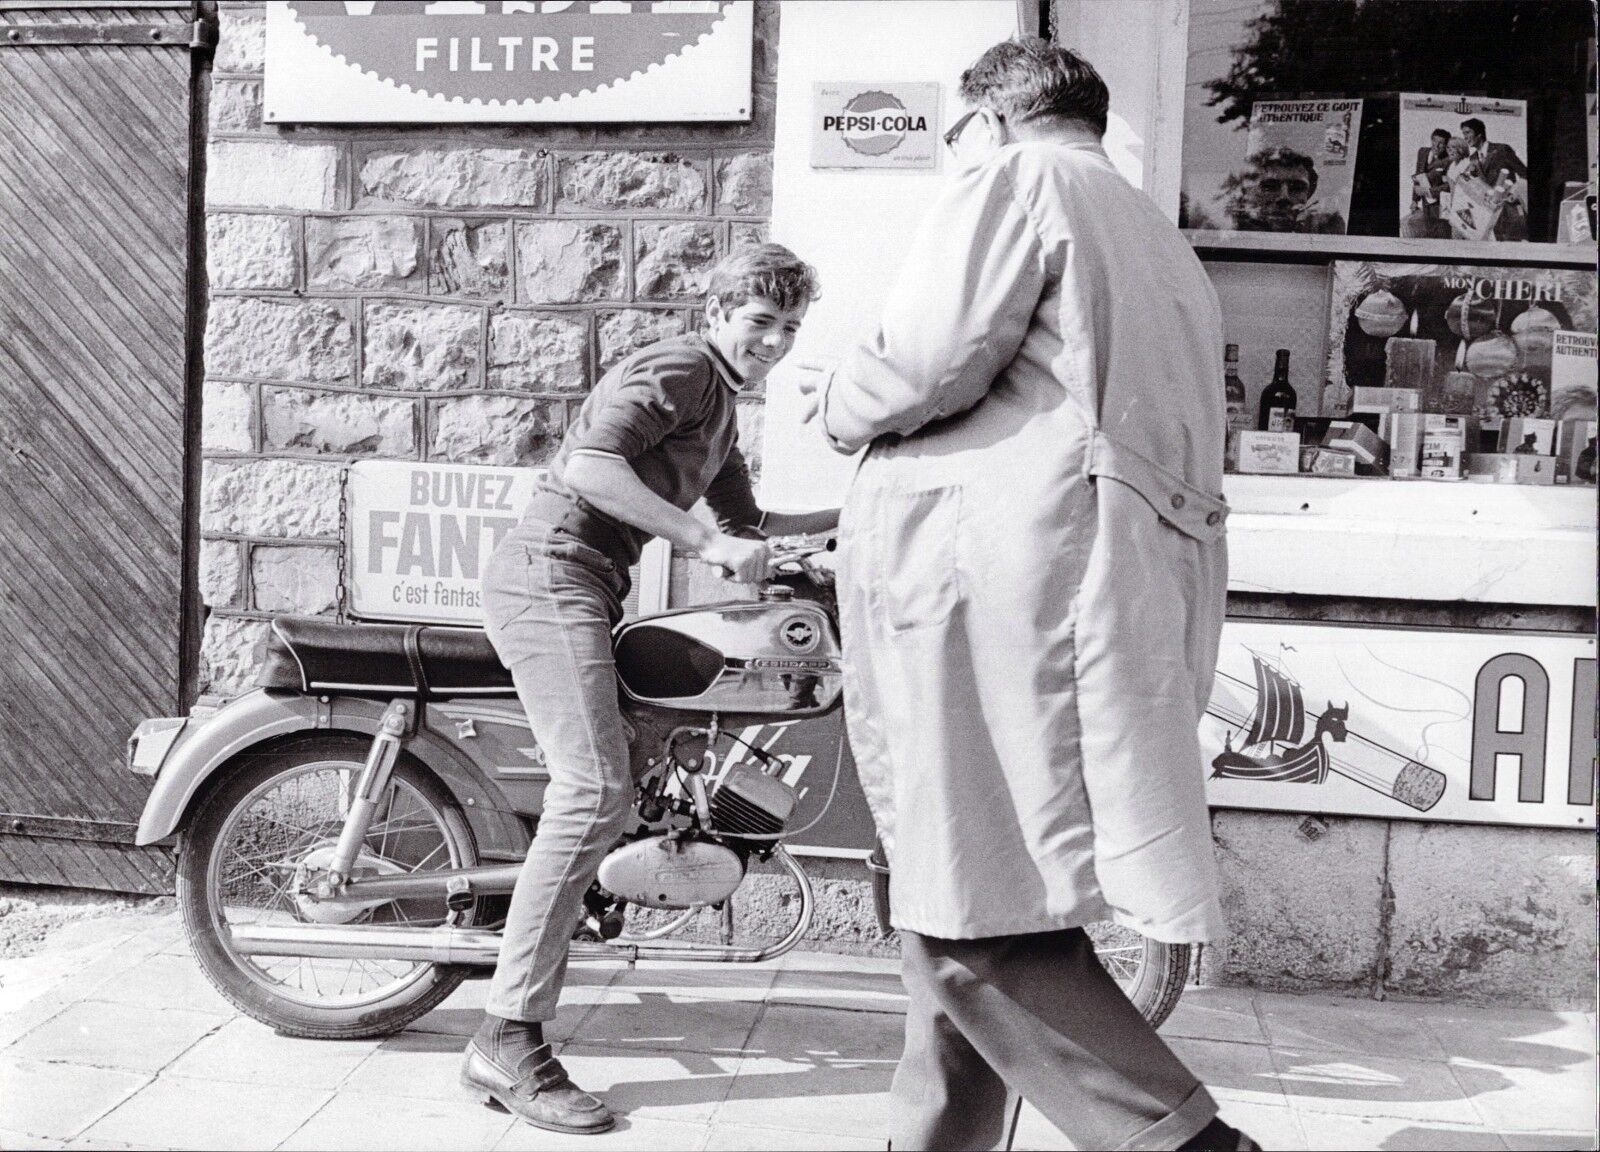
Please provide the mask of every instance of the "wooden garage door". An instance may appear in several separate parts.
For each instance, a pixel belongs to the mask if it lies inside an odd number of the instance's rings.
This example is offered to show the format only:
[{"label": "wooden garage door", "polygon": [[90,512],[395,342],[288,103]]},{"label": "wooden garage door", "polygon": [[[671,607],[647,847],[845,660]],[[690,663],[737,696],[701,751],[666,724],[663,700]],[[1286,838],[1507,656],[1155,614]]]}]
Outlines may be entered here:
[{"label": "wooden garage door", "polygon": [[189,188],[191,119],[190,11],[184,6],[20,5],[0,2],[0,879],[148,892],[168,889],[170,854],[133,848],[132,834],[148,785],[122,768],[126,738],[141,717],[175,714],[182,681]]}]

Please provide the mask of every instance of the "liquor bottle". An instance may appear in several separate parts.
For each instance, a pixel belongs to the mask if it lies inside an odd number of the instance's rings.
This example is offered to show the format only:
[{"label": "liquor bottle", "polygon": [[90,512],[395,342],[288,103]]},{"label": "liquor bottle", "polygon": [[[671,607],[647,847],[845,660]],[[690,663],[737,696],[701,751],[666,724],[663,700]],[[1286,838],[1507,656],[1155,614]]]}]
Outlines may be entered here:
[{"label": "liquor bottle", "polygon": [[1258,430],[1274,432],[1294,432],[1297,399],[1295,391],[1290,384],[1288,368],[1290,353],[1289,349],[1277,349],[1273,380],[1263,392],[1260,400]]},{"label": "liquor bottle", "polygon": [[1228,343],[1225,349],[1225,382],[1226,428],[1225,471],[1233,471],[1237,464],[1237,433],[1249,429],[1246,392],[1244,385],[1238,374],[1238,344]]}]

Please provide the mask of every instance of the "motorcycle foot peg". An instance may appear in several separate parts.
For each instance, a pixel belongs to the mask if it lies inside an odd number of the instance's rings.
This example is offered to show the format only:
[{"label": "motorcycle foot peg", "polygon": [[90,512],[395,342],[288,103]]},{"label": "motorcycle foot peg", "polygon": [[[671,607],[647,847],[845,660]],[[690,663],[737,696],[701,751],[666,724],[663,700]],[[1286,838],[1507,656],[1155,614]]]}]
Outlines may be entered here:
[{"label": "motorcycle foot peg", "polygon": [[453,912],[464,912],[472,908],[475,898],[468,880],[464,877],[455,877],[446,882],[446,895],[445,900],[447,908]]},{"label": "motorcycle foot peg", "polygon": [[598,920],[598,930],[600,938],[604,941],[608,941],[618,938],[622,933],[625,927],[625,914],[619,909],[615,909],[608,912]]}]

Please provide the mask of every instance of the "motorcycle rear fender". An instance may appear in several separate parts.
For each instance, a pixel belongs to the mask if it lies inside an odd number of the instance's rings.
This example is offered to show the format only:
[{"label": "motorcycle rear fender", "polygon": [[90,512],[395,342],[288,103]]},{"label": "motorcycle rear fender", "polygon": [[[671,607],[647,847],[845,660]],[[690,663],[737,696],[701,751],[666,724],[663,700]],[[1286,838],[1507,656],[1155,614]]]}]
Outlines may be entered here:
[{"label": "motorcycle rear fender", "polygon": [[[177,831],[202,787],[240,753],[294,733],[320,730],[370,736],[378,731],[388,701],[346,697],[323,698],[257,690],[234,699],[204,720],[191,721],[165,757],[140,819],[135,841],[140,847],[165,841]],[[530,841],[524,824],[511,810],[503,795],[468,758],[421,724],[405,742],[404,749],[433,771],[461,808],[485,860],[516,860],[523,856]]]}]

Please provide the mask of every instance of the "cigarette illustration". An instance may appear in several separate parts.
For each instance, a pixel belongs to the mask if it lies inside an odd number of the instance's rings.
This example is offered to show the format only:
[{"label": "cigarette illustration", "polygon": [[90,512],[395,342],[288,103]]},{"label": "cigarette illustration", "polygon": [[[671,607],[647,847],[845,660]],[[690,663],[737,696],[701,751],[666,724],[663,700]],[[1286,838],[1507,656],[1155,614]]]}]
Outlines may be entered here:
[{"label": "cigarette illustration", "polygon": [[1349,705],[1329,706],[1315,721],[1309,740],[1306,736],[1306,715],[1300,684],[1280,668],[1274,668],[1252,652],[1256,682],[1255,686],[1218,671],[1206,712],[1234,729],[1224,742],[1224,749],[1212,762],[1213,778],[1321,784],[1330,771],[1416,810],[1426,812],[1439,802],[1448,780],[1440,771],[1348,730]]}]

